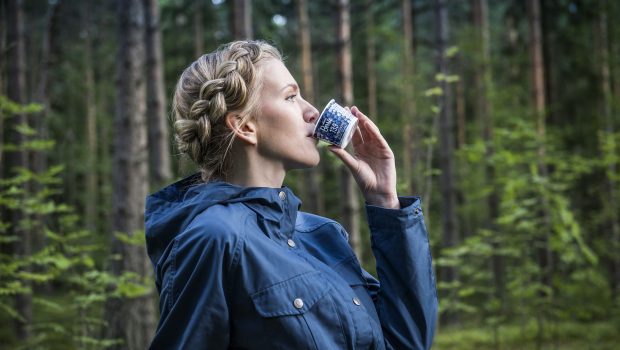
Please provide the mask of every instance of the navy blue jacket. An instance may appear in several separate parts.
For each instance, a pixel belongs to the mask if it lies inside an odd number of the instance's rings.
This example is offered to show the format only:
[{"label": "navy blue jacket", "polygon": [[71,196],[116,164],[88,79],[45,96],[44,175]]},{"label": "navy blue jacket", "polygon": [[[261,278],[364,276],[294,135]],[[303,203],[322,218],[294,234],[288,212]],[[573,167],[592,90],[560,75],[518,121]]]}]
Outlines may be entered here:
[{"label": "navy blue jacket", "polygon": [[244,188],[221,182],[201,183],[197,174],[169,186],[148,197],[145,216],[147,249],[155,271],[155,282],[160,295],[161,316],[151,349],[429,349],[432,343],[437,311],[437,298],[428,240],[419,197],[399,197],[401,209],[387,209],[367,204],[366,208],[379,281],[362,269],[347,240],[348,235],[337,222],[318,216],[298,211],[301,201],[287,188]]}]

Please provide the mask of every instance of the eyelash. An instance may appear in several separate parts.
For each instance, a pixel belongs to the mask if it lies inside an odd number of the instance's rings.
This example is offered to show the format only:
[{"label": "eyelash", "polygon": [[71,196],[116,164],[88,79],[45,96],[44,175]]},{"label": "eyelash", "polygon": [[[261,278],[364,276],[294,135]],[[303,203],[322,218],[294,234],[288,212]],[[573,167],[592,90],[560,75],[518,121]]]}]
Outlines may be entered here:
[{"label": "eyelash", "polygon": [[295,97],[296,99],[297,95],[298,94],[292,94],[294,95],[290,95],[286,97],[286,100],[289,101],[293,101]]}]

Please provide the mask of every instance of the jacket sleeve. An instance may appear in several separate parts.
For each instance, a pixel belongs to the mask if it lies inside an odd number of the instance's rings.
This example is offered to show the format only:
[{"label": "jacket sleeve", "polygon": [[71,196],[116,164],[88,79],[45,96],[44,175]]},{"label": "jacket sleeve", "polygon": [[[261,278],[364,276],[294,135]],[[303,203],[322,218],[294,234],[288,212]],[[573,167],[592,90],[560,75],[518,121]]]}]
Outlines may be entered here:
[{"label": "jacket sleeve", "polygon": [[232,268],[236,246],[229,236],[208,233],[206,228],[199,225],[189,229],[175,239],[164,263],[156,272],[162,276],[162,287],[160,295],[160,306],[161,316],[156,334],[149,349],[227,349],[229,344],[229,304],[227,299],[229,272]]},{"label": "jacket sleeve", "polygon": [[379,291],[372,296],[378,313],[386,344],[386,349],[429,349],[433,341],[438,305],[428,237],[418,197],[399,197],[401,209],[390,209],[367,205],[366,208],[371,235],[371,245],[375,257],[380,286]]}]

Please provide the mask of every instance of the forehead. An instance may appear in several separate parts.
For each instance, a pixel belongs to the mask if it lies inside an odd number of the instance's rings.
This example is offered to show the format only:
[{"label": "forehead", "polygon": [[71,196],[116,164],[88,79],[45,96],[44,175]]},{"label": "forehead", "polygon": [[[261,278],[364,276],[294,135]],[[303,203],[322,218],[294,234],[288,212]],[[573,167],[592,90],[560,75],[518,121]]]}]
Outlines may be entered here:
[{"label": "forehead", "polygon": [[294,79],[289,71],[284,64],[284,63],[279,60],[273,59],[267,59],[263,64],[262,68],[263,84],[263,88],[278,91],[288,84],[295,83],[295,79]]}]

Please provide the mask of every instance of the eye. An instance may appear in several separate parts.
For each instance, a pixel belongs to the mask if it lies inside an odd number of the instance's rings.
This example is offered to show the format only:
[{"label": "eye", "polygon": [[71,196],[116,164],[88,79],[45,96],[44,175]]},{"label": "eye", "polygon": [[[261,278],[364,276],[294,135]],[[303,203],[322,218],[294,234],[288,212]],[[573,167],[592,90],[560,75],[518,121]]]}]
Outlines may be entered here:
[{"label": "eye", "polygon": [[288,101],[294,101],[297,96],[297,94],[293,94],[286,97],[287,102]]}]

